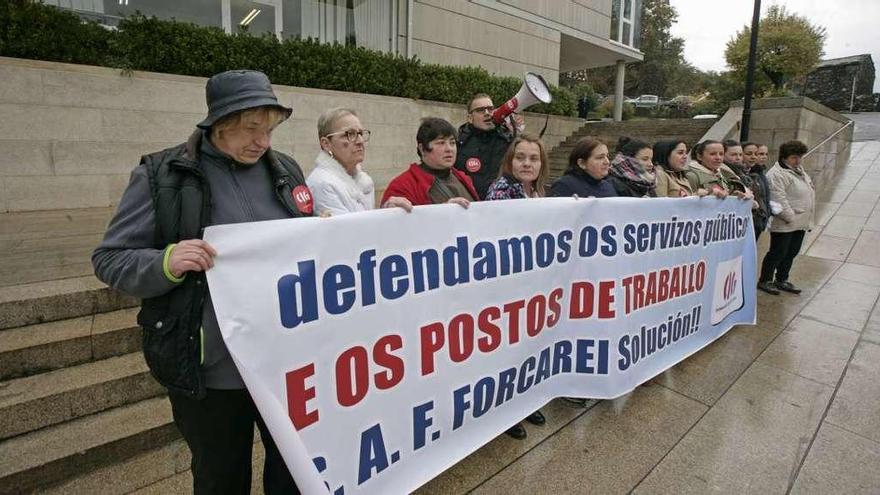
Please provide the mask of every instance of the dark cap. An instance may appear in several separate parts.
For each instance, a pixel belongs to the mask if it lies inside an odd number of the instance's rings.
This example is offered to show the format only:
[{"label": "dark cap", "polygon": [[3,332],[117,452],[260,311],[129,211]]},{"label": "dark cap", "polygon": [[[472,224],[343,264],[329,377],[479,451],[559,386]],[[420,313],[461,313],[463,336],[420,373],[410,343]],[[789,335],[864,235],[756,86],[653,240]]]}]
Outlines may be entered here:
[{"label": "dark cap", "polygon": [[276,107],[284,113],[286,119],[291,115],[292,109],[279,104],[268,78],[263,72],[247,70],[233,70],[216,74],[209,79],[206,85],[206,98],[208,109],[208,116],[196,126],[203,129],[208,129],[221,118],[234,113],[253,108],[264,106]]}]

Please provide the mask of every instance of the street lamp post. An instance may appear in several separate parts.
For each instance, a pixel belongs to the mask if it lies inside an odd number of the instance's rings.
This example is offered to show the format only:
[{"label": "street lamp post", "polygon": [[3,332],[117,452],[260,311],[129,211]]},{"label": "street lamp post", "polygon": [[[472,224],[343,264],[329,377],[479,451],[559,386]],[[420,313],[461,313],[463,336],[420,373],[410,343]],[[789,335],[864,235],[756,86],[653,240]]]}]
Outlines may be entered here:
[{"label": "street lamp post", "polygon": [[760,15],[760,0],[755,0],[754,5],[754,9],[750,37],[750,44],[745,91],[742,120],[741,125],[740,141],[744,142],[748,141],[751,112],[752,97],[754,85],[754,81],[758,35]]}]

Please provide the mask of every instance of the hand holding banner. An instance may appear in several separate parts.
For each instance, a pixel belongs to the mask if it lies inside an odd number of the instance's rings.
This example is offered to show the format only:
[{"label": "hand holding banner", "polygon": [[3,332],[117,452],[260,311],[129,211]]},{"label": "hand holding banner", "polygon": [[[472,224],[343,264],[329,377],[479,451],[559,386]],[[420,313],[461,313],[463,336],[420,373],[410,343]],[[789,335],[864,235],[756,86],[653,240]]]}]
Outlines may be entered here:
[{"label": "hand holding banner", "polygon": [[322,219],[301,219],[210,227],[205,238],[220,252],[207,276],[224,340],[302,491],[309,493],[402,493],[417,488],[556,396],[613,398],[628,392],[721,336],[735,324],[755,322],[755,246],[749,202],[708,198],[666,199],[553,199],[475,203],[467,210],[448,205],[417,207],[411,214],[389,209]]}]

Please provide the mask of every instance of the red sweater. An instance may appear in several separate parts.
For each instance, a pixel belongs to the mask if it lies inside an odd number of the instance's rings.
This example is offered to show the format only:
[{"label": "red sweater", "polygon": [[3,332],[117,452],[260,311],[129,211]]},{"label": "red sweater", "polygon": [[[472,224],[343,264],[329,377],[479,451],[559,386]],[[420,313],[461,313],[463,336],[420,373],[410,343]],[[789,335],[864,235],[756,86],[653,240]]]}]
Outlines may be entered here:
[{"label": "red sweater", "polygon": [[[418,163],[412,163],[407,170],[393,179],[389,184],[384,193],[380,204],[384,204],[390,197],[395,196],[407,198],[414,206],[427,205],[433,204],[429,195],[429,191],[435,181],[435,177],[429,173],[421,169]],[[449,171],[465,186],[474,199],[479,198],[471,180],[463,171],[453,168]]]}]

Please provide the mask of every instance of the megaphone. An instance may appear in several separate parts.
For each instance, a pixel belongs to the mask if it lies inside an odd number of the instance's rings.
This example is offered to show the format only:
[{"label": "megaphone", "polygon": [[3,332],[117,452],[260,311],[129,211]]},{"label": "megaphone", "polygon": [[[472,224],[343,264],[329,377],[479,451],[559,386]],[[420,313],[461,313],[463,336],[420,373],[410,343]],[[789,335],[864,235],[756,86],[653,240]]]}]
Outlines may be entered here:
[{"label": "megaphone", "polygon": [[523,110],[537,103],[551,103],[552,97],[548,85],[542,76],[528,71],[525,76],[524,81],[518,92],[503,105],[495,110],[492,115],[492,120],[499,126],[507,116],[519,109]]}]

